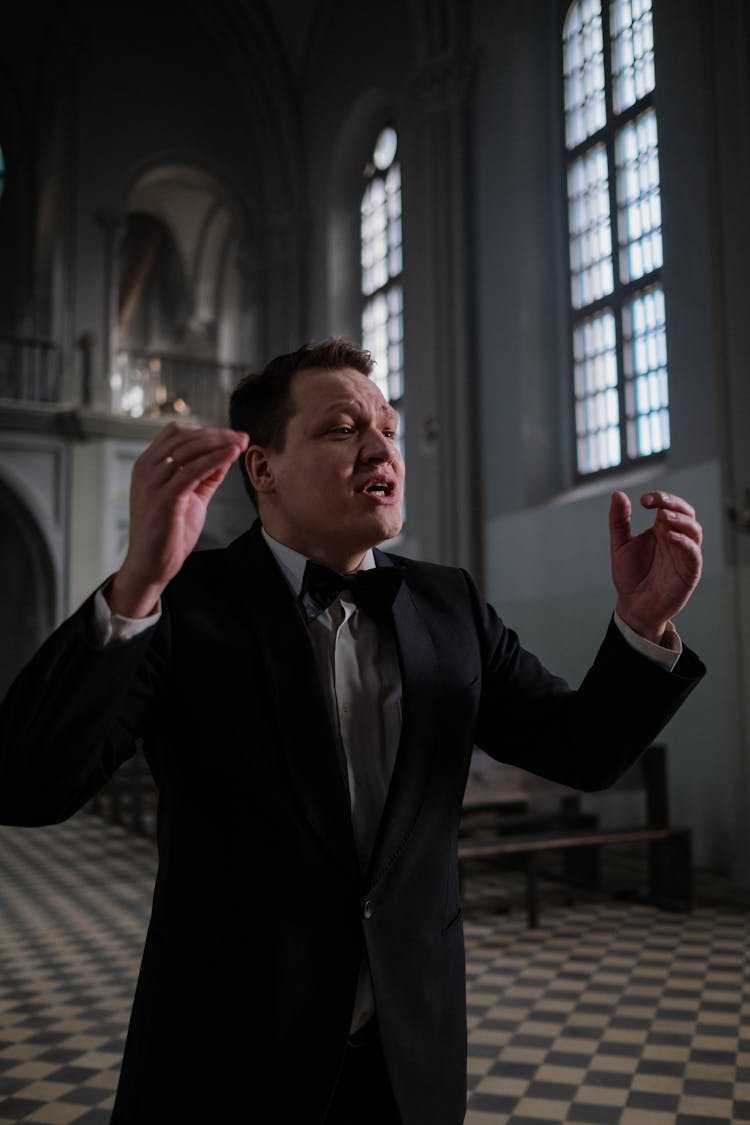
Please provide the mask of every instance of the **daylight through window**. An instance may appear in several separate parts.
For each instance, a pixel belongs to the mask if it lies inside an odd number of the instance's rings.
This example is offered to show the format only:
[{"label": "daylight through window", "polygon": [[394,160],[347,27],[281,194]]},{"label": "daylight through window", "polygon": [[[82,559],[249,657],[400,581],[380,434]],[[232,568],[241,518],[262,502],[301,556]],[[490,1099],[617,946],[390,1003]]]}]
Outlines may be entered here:
[{"label": "daylight through window", "polygon": [[653,100],[655,80],[651,0],[578,0],[570,6],[563,30],[563,55],[571,314],[577,471],[585,476],[665,451],[670,445],[664,292],[660,276],[663,261],[657,123]]},{"label": "daylight through window", "polygon": [[404,434],[404,416],[403,412],[404,376],[402,264],[402,229],[401,182],[397,132],[389,125],[380,132],[365,171],[360,217],[362,315],[362,345],[372,353],[374,366],[372,378],[399,414],[399,444],[403,454]]}]

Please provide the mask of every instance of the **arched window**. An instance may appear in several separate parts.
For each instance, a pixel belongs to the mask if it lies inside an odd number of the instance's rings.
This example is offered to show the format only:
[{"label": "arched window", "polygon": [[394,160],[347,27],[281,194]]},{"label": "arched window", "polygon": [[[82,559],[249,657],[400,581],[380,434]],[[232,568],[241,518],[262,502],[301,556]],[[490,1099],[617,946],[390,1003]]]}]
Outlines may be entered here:
[{"label": "arched window", "polygon": [[651,0],[575,0],[568,10],[563,32],[563,55],[566,159],[577,472],[587,476],[664,452],[670,445],[664,292],[661,281],[662,245],[657,126],[654,98],[655,79]]},{"label": "arched window", "polygon": [[361,198],[360,219],[362,317],[362,345],[371,352],[375,363],[372,378],[400,415],[399,442],[403,454],[404,432],[403,402],[404,392],[404,374],[402,264],[402,226],[401,185],[397,132],[392,126],[387,126],[379,133],[364,173],[364,190]]}]

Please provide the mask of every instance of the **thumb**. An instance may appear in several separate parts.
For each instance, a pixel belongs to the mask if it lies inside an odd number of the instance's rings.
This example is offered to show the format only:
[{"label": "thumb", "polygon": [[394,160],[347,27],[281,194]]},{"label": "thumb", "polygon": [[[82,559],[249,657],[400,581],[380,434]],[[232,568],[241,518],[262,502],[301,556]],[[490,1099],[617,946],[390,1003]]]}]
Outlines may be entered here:
[{"label": "thumb", "polygon": [[632,508],[630,500],[626,493],[617,491],[612,494],[609,512],[610,543],[613,551],[615,551],[629,542],[631,537],[631,514]]}]

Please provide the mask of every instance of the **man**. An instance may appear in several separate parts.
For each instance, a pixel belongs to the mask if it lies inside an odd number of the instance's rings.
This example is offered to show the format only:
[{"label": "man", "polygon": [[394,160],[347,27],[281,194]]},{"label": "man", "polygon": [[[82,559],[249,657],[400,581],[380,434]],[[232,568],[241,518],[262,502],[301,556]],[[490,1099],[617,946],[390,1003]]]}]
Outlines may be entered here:
[{"label": "man", "polygon": [[[472,747],[583,790],[612,783],[655,737],[704,672],[669,624],[699,580],[701,530],[689,505],[675,496],[651,492],[642,502],[656,513],[652,529],[632,538],[628,498],[615,492],[609,512],[617,615],[582,686],[575,692],[522,649],[463,571],[404,559],[372,549],[399,532],[405,468],[396,444],[396,415],[369,378],[370,356],[342,340],[330,340],[279,358],[238,386],[232,398],[230,430],[169,424],[133,467],[129,548],[119,572],[52,636],[9,692],[1,717],[0,820],[34,825],[68,818],[103,784],[141,736],[159,791],[159,868],[112,1125],[279,1120],[319,1125],[458,1125],[464,1118],[466,1050],[464,955],[456,856],[457,827]],[[212,495],[237,458],[261,519],[226,550],[193,553]]]}]

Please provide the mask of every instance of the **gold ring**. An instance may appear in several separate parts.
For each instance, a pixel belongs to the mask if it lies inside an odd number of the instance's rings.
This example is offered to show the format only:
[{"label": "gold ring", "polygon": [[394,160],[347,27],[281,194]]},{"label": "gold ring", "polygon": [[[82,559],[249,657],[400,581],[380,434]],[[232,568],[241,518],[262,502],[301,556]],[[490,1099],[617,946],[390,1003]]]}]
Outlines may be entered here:
[{"label": "gold ring", "polygon": [[178,461],[171,455],[167,455],[164,459],[164,463],[170,465],[175,465],[178,469],[182,467]]}]

